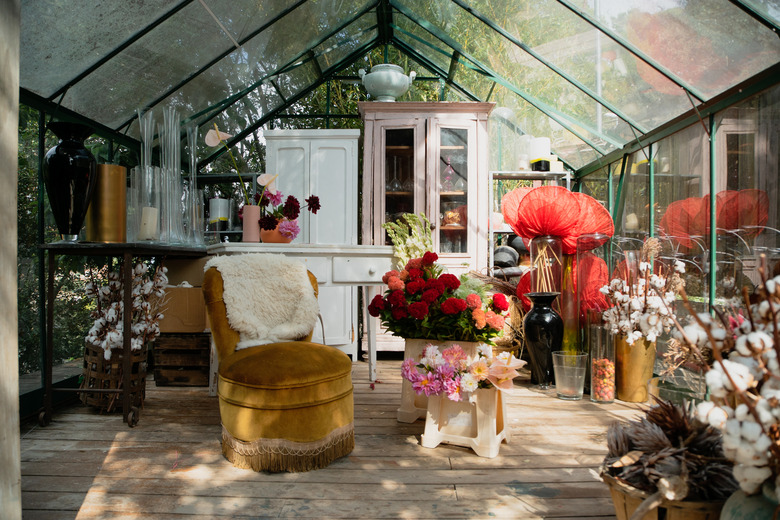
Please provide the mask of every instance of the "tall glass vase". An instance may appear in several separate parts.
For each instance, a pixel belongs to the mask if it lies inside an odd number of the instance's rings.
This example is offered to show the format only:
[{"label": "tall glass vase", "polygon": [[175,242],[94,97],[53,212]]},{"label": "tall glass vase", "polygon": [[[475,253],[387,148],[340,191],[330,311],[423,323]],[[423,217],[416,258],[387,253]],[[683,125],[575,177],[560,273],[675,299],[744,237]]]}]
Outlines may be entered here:
[{"label": "tall glass vase", "polygon": [[534,303],[531,309],[526,315],[524,321],[525,342],[528,349],[531,362],[531,383],[537,385],[542,389],[546,389],[554,384],[554,372],[552,358],[552,351],[561,350],[563,335],[563,322],[560,316],[552,307],[552,306],[559,293],[551,292],[532,292],[525,295]]},{"label": "tall glass vase", "polygon": [[530,253],[532,268],[530,276],[530,292],[545,293],[559,293],[561,289],[561,282],[563,258],[562,251],[562,243],[560,237],[550,236],[540,236],[532,239],[530,243]]},{"label": "tall glass vase", "polygon": [[560,303],[560,315],[563,321],[563,335],[562,350],[567,352],[574,353],[584,350],[580,345],[577,302],[576,279],[576,268],[575,255],[563,255],[561,285],[559,301]]},{"label": "tall glass vase", "polygon": [[85,146],[83,141],[93,133],[92,128],[81,124],[65,122],[52,122],[47,126],[59,139],[59,143],[49,150],[43,159],[43,177],[52,212],[59,232],[65,241],[76,241],[84,221],[97,180],[97,162],[92,153]]}]

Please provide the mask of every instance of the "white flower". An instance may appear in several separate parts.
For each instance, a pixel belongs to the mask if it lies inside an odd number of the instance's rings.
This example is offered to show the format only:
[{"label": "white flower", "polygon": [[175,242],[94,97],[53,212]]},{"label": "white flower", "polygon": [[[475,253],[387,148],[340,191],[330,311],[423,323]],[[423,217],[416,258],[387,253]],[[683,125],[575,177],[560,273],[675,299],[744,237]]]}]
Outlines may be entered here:
[{"label": "white flower", "polygon": [[467,393],[476,391],[478,387],[478,381],[473,375],[469,373],[464,373],[461,377],[460,383],[461,389],[464,393]]},{"label": "white flower", "polygon": [[685,273],[685,263],[679,260],[676,260],[674,266],[675,271],[679,273]]}]

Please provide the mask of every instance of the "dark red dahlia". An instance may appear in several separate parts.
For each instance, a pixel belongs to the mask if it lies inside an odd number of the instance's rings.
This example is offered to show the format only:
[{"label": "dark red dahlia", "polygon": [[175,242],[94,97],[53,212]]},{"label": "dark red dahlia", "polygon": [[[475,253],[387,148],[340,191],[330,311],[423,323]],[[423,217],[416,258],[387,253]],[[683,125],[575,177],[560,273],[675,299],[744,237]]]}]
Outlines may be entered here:
[{"label": "dark red dahlia", "polygon": [[409,268],[408,271],[410,279],[418,279],[422,278],[424,274],[423,270],[414,268]]},{"label": "dark red dahlia", "polygon": [[426,303],[430,304],[434,302],[441,296],[441,292],[434,289],[428,289],[423,292],[421,297],[422,301],[426,302]]},{"label": "dark red dahlia", "polygon": [[278,224],[277,218],[271,215],[260,217],[259,222],[260,228],[263,230],[274,230]]},{"label": "dark red dahlia", "polygon": [[297,219],[300,213],[300,206],[299,202],[293,195],[289,195],[286,200],[283,206],[282,213],[284,217],[291,221]]},{"label": "dark red dahlia", "polygon": [[404,291],[399,289],[391,292],[387,298],[387,302],[393,307],[406,306],[406,300],[405,296]]},{"label": "dark red dahlia", "polygon": [[406,307],[402,307],[396,307],[392,308],[391,313],[393,318],[397,320],[399,320],[408,317],[408,312]]},{"label": "dark red dahlia", "polygon": [[319,198],[313,195],[308,198],[304,200],[307,204],[307,209],[315,215],[321,207]]},{"label": "dark red dahlia", "polygon": [[506,299],[505,295],[500,293],[493,294],[492,304],[495,310],[501,312],[508,310],[509,304]]}]

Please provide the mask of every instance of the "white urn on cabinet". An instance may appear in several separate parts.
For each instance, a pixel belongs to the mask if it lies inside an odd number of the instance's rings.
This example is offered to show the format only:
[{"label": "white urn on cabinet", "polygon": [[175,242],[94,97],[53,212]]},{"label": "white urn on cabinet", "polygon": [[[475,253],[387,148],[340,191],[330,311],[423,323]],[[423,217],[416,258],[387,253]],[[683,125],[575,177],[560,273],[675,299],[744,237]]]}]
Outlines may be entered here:
[{"label": "white urn on cabinet", "polygon": [[377,101],[386,102],[392,102],[403,95],[407,92],[416,76],[416,72],[412,71],[407,77],[400,66],[392,64],[379,64],[373,66],[370,73],[366,73],[364,69],[360,69],[359,72],[363,84],[371,97]]}]

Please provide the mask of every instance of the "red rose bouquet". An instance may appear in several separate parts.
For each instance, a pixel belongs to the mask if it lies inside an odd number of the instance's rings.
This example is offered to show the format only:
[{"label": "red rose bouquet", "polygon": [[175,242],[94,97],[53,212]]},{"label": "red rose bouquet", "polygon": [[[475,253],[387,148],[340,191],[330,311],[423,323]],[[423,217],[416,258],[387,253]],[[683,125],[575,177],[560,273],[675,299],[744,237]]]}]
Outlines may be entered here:
[{"label": "red rose bouquet", "polygon": [[377,295],[370,304],[368,309],[370,314],[381,319],[382,324],[395,335],[406,338],[487,342],[502,333],[509,304],[503,294],[498,293],[490,297],[486,296],[484,283],[464,275],[460,278],[445,272],[436,262],[439,256],[427,251],[422,258],[412,258],[400,272],[393,270],[386,273],[382,280],[389,286],[383,295]]}]

